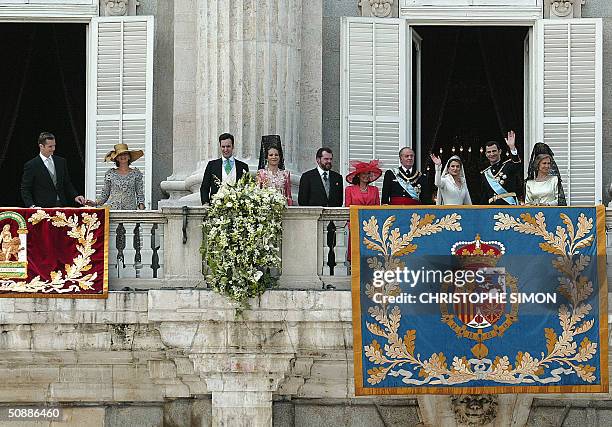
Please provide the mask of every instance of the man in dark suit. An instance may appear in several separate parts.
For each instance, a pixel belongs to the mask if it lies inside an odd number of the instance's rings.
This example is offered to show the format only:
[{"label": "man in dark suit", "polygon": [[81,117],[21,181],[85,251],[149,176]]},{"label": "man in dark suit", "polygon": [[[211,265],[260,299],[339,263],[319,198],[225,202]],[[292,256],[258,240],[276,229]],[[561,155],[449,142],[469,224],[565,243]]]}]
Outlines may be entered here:
[{"label": "man in dark suit", "polygon": [[233,154],[234,146],[234,136],[228,133],[224,133],[219,136],[219,141],[222,157],[208,162],[204,174],[200,190],[202,204],[210,204],[211,197],[219,191],[219,183],[229,182],[234,183],[241,178],[243,174],[249,172],[247,164],[234,158]]},{"label": "man in dark suit", "polygon": [[523,171],[522,162],[519,156],[516,146],[516,138],[515,131],[509,131],[505,140],[511,154],[511,158],[504,161],[501,160],[502,149],[501,144],[495,141],[490,141],[485,144],[485,154],[489,162],[489,166],[481,172],[481,204],[498,205],[518,205],[520,199],[522,199],[523,177]]},{"label": "man in dark suit", "polygon": [[73,200],[81,205],[85,204],[85,198],[77,193],[71,181],[66,160],[54,154],[56,143],[54,135],[48,132],[44,132],[39,135],[38,141],[39,155],[25,163],[21,186],[21,195],[25,207],[39,207],[46,208],[71,206]]},{"label": "man in dark suit", "polygon": [[302,174],[299,185],[298,202],[300,206],[312,206],[341,207],[343,203],[343,189],[342,176],[338,173],[331,170],[333,157],[332,150],[327,147],[322,147],[317,151],[316,156],[317,168],[308,171]]},{"label": "man in dark suit", "polygon": [[384,176],[381,204],[402,205],[431,204],[431,194],[428,187],[426,177],[414,167],[415,153],[410,147],[404,147],[399,152],[400,166],[396,169],[386,171]]}]

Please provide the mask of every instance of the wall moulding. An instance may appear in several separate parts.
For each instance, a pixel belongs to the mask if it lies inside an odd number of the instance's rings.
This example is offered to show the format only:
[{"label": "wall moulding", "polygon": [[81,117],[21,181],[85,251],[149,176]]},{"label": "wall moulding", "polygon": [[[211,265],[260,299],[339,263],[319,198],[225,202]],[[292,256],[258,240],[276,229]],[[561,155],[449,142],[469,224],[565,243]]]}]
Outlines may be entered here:
[{"label": "wall moulding", "polygon": [[461,22],[461,25],[483,25],[483,21],[491,25],[530,25],[535,21],[542,18],[542,8],[525,6],[520,8],[513,7],[493,6],[474,7],[464,6],[410,6],[406,7],[400,7],[399,17],[417,21],[423,24],[440,24],[447,25],[454,22]]},{"label": "wall moulding", "polygon": [[477,7],[486,6],[509,7],[520,8],[528,6],[531,7],[542,7],[542,0],[399,0],[401,7],[420,6],[479,6]]},{"label": "wall moulding", "polygon": [[98,0],[67,0],[61,1],[45,0],[40,0],[28,3],[24,0],[0,0],[0,20],[4,22],[17,21],[24,22],[89,22],[91,18],[99,15]]},{"label": "wall moulding", "polygon": [[543,17],[543,0],[420,0],[400,0],[399,7],[399,16],[434,24],[445,23],[449,21],[461,21],[465,25],[482,25],[483,20],[501,26],[505,22],[511,22],[516,25],[522,21],[526,24]]}]

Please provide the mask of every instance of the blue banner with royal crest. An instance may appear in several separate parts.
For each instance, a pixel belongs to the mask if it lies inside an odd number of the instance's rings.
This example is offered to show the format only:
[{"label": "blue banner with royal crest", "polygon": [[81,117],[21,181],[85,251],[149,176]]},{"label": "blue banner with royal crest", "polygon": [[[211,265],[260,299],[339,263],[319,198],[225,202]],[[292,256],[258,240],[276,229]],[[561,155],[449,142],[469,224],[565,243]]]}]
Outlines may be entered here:
[{"label": "blue banner with royal crest", "polygon": [[351,206],[352,284],[355,386],[356,395],[392,394],[533,393],[608,392],[607,303],[605,211],[604,206],[582,207],[491,206],[439,207]]}]

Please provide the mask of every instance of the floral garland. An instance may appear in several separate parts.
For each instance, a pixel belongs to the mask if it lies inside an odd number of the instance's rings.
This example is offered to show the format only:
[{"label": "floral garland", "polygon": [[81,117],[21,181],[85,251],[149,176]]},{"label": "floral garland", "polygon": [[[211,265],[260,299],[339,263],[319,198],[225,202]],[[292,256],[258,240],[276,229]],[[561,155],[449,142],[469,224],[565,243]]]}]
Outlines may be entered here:
[{"label": "floral garland", "polygon": [[224,183],[212,198],[212,202],[203,226],[203,241],[201,249],[203,260],[208,266],[207,282],[214,290],[239,303],[244,308],[248,307],[248,299],[262,294],[267,289],[276,285],[277,279],[270,271],[281,267],[280,247],[283,214],[286,208],[286,198],[273,188],[260,188],[251,175],[246,174],[235,184]]},{"label": "floral garland", "polygon": [[91,256],[96,252],[92,245],[95,243],[94,232],[101,224],[96,214],[82,213],[80,222],[78,215],[66,216],[64,212],[57,212],[52,216],[43,210],[39,210],[30,217],[28,221],[34,225],[44,220],[49,221],[54,227],[63,228],[69,228],[66,234],[77,242],[76,249],[79,254],[73,259],[73,264],[65,264],[65,273],[59,270],[50,272],[50,281],[41,280],[40,276],[36,276],[30,281],[0,280],[0,290],[24,293],[59,293],[78,292],[82,290],[91,290],[97,277],[97,273],[89,274],[83,274],[91,269]]}]

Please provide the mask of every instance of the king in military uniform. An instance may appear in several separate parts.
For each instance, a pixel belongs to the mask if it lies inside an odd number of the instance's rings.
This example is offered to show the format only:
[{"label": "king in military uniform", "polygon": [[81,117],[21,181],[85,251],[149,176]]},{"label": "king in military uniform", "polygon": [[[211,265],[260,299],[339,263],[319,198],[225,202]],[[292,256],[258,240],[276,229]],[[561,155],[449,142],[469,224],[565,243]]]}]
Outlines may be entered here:
[{"label": "king in military uniform", "polygon": [[514,131],[509,131],[505,140],[507,145],[510,150],[511,156],[509,160],[501,161],[501,155],[502,151],[499,143],[495,141],[486,142],[485,153],[490,165],[481,172],[482,197],[481,204],[498,205],[517,205],[518,201],[522,194],[522,163],[517,151],[515,144],[515,135]]},{"label": "king in military uniform", "polygon": [[382,190],[382,204],[401,205],[431,204],[431,197],[428,189],[426,176],[422,174],[414,167],[415,153],[411,148],[405,147],[399,151],[400,166],[396,169],[388,170],[385,172]]}]

